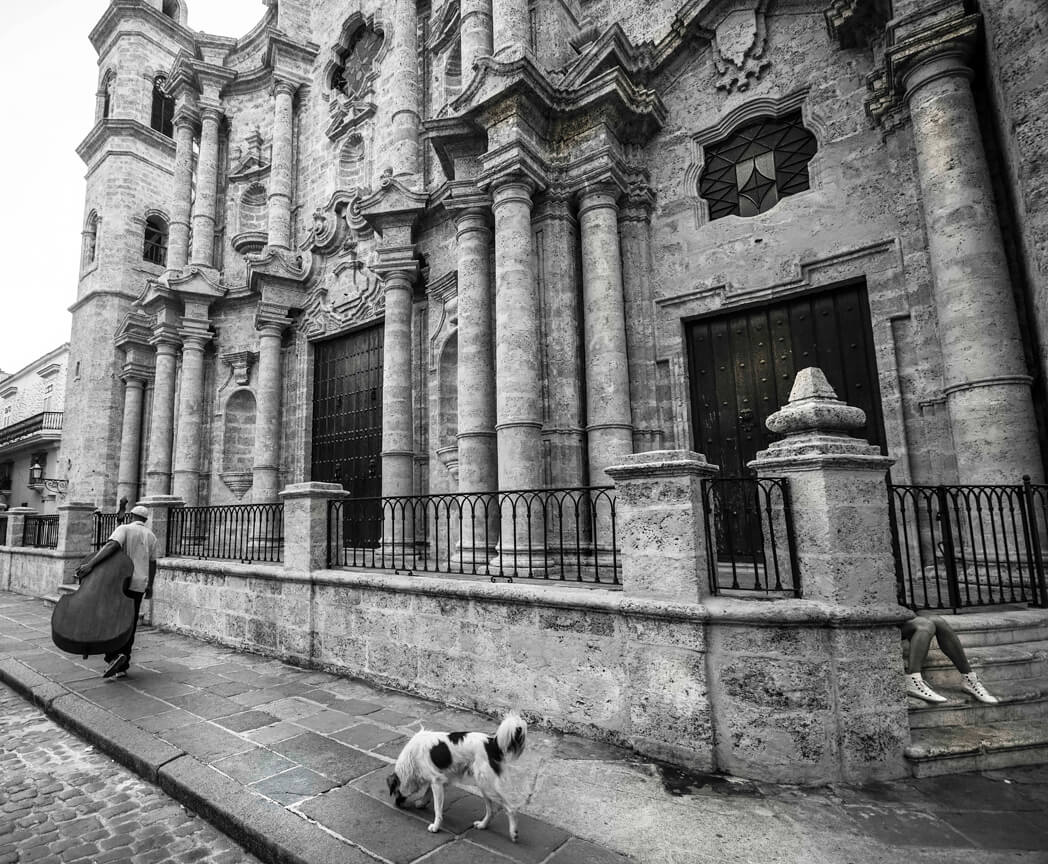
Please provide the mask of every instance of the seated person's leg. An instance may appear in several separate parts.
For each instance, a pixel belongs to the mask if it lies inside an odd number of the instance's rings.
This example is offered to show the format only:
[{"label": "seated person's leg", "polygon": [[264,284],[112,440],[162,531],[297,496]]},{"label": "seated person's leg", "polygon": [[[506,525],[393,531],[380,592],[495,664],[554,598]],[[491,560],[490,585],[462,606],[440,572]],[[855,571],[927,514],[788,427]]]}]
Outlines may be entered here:
[{"label": "seated person's leg", "polygon": [[945,702],[946,698],[935,692],[924,680],[921,672],[932,637],[936,632],[936,626],[929,618],[915,617],[901,624],[902,637],[909,640],[910,647],[907,659],[907,669],[906,694],[933,703]]},{"label": "seated person's leg", "polygon": [[938,617],[931,619],[935,625],[935,633],[937,642],[940,648],[962,674],[963,679],[962,686],[964,690],[975,697],[978,701],[988,704],[995,704],[999,701],[988,692],[972,669],[965,652],[962,644],[956,634],[944,619]]}]

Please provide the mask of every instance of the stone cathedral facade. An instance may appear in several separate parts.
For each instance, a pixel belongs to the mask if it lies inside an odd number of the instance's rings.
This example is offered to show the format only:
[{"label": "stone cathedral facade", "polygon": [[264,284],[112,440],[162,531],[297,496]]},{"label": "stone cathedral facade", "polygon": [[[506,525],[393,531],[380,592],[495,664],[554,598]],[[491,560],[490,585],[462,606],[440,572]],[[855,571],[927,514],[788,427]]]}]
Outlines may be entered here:
[{"label": "stone cathedral facade", "polygon": [[96,123],[77,150],[87,165],[82,264],[73,314],[62,458],[71,499],[113,508],[119,500],[175,495],[189,505],[269,502],[290,482],[331,481],[362,497],[600,485],[626,453],[659,449],[700,450],[726,474],[739,474],[770,438],[763,421],[784,404],[797,370],[819,365],[842,399],[867,411],[866,437],[893,457],[896,482],[1017,482],[1024,473],[1041,478],[1048,302],[1048,8],[1035,0],[266,0],[259,23],[240,39],[189,30],[185,0],[113,0],[90,35],[100,59]]}]

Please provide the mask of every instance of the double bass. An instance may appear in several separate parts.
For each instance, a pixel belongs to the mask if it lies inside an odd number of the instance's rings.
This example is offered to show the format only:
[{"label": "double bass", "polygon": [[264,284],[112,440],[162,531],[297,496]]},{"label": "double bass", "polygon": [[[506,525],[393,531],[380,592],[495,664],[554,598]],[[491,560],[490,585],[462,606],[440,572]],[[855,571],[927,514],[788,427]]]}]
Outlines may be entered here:
[{"label": "double bass", "polygon": [[[95,654],[103,654],[115,651],[124,645],[134,629],[134,601],[127,593],[134,570],[133,561],[121,550],[98,564],[82,581],[77,591],[61,597],[53,612],[51,621],[53,642],[61,650],[86,657]],[[86,557],[82,563],[88,561],[94,554]]]}]

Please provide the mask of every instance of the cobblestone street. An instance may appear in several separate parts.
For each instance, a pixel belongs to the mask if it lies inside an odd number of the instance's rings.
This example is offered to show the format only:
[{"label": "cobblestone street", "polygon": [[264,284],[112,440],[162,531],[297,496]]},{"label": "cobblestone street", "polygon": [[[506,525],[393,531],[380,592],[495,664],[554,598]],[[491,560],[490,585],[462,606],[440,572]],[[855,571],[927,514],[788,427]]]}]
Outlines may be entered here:
[{"label": "cobblestone street", "polygon": [[0,685],[0,860],[1,864],[87,862],[91,864],[153,864],[201,862],[228,864],[258,861],[227,838],[171,799],[159,789],[143,781],[90,746],[71,735],[6,686]]}]

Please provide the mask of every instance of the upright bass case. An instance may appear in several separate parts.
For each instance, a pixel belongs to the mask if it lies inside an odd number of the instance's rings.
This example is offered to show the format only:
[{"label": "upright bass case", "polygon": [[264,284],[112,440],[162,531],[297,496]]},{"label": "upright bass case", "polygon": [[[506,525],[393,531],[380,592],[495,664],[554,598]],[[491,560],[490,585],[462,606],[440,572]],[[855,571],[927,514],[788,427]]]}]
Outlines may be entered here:
[{"label": "upright bass case", "polygon": [[52,617],[52,639],[55,645],[63,651],[84,656],[113,652],[125,644],[135,625],[133,599],[126,593],[135,568],[131,560],[122,550],[98,564],[82,582],[76,592],[62,596],[54,609]]}]

